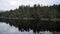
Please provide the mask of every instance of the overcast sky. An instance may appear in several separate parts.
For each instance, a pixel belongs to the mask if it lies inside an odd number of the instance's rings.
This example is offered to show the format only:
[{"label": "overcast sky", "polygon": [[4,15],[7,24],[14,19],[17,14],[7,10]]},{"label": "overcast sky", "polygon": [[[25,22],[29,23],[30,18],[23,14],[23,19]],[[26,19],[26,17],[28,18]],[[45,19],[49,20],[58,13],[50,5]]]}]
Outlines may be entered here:
[{"label": "overcast sky", "polygon": [[51,5],[56,4],[60,4],[60,0],[0,0],[0,10],[8,10],[18,8],[19,5],[28,5],[33,6],[35,4],[39,4],[42,5],[40,4],[45,5]]}]

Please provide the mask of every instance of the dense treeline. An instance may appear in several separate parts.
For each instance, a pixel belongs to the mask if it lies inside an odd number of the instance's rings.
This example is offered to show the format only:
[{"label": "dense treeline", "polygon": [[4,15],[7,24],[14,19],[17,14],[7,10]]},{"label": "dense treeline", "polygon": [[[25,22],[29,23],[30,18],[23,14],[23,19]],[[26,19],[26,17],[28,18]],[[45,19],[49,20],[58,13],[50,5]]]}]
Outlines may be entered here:
[{"label": "dense treeline", "polygon": [[27,6],[22,6],[24,5],[20,6],[19,7],[18,9],[17,9],[4,12],[0,12],[0,17],[6,17],[17,18],[15,17],[20,18],[60,18],[60,3],[59,5],[47,6],[34,5],[33,7]]},{"label": "dense treeline", "polygon": [[[57,30],[55,31],[60,31],[60,22],[56,21],[51,21],[50,19],[51,19],[54,18],[60,18],[60,3],[59,5],[47,6],[34,5],[33,7],[27,6],[19,6],[19,8],[17,9],[4,12],[0,12],[0,21],[3,21],[10,24],[12,27],[12,25],[16,27],[18,27],[19,30],[23,31],[23,30],[27,31],[28,30],[29,32],[29,29],[33,30],[34,32],[37,31],[38,31],[38,32],[42,30],[48,30],[53,31]],[[24,20],[22,19],[23,20],[17,19],[19,20],[13,20],[5,19],[7,17],[8,18],[37,18],[34,20]],[[50,20],[47,21],[41,21],[40,18],[49,18],[49,19]],[[1,18],[5,18],[3,19]]]}]

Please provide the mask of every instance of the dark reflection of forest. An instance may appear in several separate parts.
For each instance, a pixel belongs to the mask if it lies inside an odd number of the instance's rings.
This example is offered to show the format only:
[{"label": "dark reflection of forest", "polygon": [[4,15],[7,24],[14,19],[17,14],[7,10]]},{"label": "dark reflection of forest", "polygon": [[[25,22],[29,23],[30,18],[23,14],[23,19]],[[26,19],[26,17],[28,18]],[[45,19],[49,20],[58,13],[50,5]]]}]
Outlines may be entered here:
[{"label": "dark reflection of forest", "polygon": [[5,19],[0,19],[0,22],[4,22],[9,24],[10,26],[14,26],[18,28],[19,31],[23,32],[24,31],[28,31],[29,33],[30,29],[34,31],[32,32],[38,32],[47,30],[48,32],[48,30],[51,31],[60,31],[60,22],[47,21],[43,21],[39,20],[41,21],[37,20],[15,20],[9,19],[11,20]]}]

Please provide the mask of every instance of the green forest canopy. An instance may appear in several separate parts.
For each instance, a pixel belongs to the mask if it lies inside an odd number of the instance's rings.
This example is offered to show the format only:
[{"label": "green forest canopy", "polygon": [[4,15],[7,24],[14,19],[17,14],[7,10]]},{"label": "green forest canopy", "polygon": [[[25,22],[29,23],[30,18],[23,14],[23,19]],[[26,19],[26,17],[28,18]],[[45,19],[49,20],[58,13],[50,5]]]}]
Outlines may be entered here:
[{"label": "green forest canopy", "polygon": [[16,18],[16,17],[19,18],[37,18],[35,17],[44,18],[60,18],[60,3],[59,5],[47,6],[43,6],[43,7],[39,5],[34,5],[33,7],[27,6],[22,6],[24,5],[18,7],[20,8],[17,9],[4,12],[0,12],[0,17],[9,17],[13,18],[11,17]]}]

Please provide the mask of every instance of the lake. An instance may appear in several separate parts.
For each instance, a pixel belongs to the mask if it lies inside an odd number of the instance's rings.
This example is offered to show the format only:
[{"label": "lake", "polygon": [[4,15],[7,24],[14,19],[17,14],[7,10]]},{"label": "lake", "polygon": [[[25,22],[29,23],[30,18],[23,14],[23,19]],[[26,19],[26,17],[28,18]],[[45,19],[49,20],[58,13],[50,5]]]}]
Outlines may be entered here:
[{"label": "lake", "polygon": [[12,25],[12,26],[8,23],[4,22],[0,22],[0,34],[60,34],[60,32],[55,32],[57,31],[52,32],[48,31],[40,31],[39,33],[37,32],[33,32],[33,30],[29,29],[28,31],[22,30],[23,31],[19,31],[18,27],[16,27]]}]

